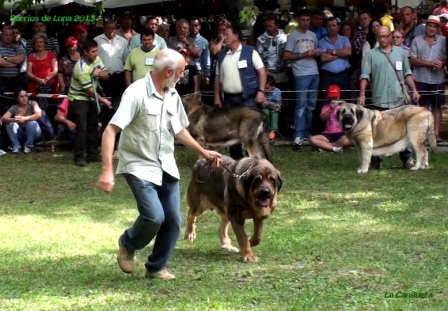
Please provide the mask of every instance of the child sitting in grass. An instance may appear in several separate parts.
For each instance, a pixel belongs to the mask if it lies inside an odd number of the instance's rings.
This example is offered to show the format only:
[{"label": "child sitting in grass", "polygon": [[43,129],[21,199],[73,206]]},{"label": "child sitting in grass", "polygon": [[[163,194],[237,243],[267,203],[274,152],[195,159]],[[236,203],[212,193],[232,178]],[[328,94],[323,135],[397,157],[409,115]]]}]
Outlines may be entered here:
[{"label": "child sitting in grass", "polygon": [[275,134],[278,130],[278,124],[279,112],[281,108],[281,100],[282,102],[281,91],[275,87],[275,81],[274,76],[268,75],[266,80],[265,89],[265,100],[262,104],[262,111],[267,115],[270,133],[269,135],[270,139],[275,139]]},{"label": "child sitting in grass", "polygon": [[342,131],[337,116],[337,110],[338,112],[340,102],[338,100],[340,97],[340,88],[336,85],[329,85],[327,92],[327,96],[331,103],[323,106],[320,116],[321,120],[325,122],[325,127],[323,133],[319,135],[310,136],[310,144],[323,151],[341,152],[343,147],[347,147],[351,145],[350,141],[346,137]]}]

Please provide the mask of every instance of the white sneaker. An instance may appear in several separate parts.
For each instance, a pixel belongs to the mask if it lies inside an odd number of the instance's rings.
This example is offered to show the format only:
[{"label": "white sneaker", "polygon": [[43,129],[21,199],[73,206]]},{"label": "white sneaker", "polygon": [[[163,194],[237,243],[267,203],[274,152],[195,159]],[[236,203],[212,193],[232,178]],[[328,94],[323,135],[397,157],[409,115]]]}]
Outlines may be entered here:
[{"label": "white sneaker", "polygon": [[342,147],[333,147],[333,151],[334,153],[338,153],[342,152]]},{"label": "white sneaker", "polygon": [[294,144],[296,145],[300,145],[299,146],[303,144],[303,139],[299,138],[301,137],[296,137],[294,140]]},{"label": "white sneaker", "polygon": [[12,148],[12,153],[14,154],[18,154],[20,150],[19,148]]},{"label": "white sneaker", "polygon": [[32,149],[27,147],[24,147],[24,153],[26,154],[31,153]]},{"label": "white sneaker", "polygon": [[2,156],[8,153],[6,153],[6,152],[1,149],[0,150],[0,156]]}]

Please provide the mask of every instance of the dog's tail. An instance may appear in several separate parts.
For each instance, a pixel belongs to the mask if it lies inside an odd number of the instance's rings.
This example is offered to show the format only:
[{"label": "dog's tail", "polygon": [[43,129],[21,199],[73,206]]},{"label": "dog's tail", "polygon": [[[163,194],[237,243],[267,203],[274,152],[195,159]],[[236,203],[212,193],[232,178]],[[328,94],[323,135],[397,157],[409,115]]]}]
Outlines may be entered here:
[{"label": "dog's tail", "polygon": [[434,129],[434,119],[431,113],[429,113],[427,119],[428,117],[427,123],[428,121],[427,136],[427,140],[429,144],[430,148],[433,153],[436,153],[437,149],[437,144],[436,137]]}]

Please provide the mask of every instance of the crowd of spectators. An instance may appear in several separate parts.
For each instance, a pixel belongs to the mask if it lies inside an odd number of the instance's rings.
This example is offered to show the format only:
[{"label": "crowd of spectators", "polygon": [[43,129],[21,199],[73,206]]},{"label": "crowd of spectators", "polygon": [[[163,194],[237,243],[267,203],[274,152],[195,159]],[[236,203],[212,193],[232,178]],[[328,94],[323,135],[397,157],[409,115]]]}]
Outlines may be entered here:
[{"label": "crowd of spectators", "polygon": [[[442,1],[426,24],[419,22],[415,9],[407,6],[392,15],[381,7],[375,10],[357,12],[357,17],[349,19],[335,17],[330,11],[297,9],[288,23],[282,23],[277,13],[262,13],[253,28],[253,36],[248,38],[239,26],[232,24],[226,19],[219,19],[206,36],[202,36],[200,18],[177,19],[172,26],[153,15],[145,19],[143,31],[134,27],[135,16],[125,11],[118,22],[112,19],[104,21],[102,33],[92,37],[87,26],[78,23],[63,41],[64,46],[60,47],[58,40],[48,35],[45,22],[35,22],[33,26],[34,36],[22,39],[20,27],[7,25],[2,26],[0,46],[0,92],[14,92],[16,102],[14,106],[3,95],[0,99],[2,131],[1,148],[7,150],[10,145],[13,153],[19,153],[22,147],[25,153],[31,152],[36,141],[44,138],[39,128],[40,108],[53,124],[55,131],[67,136],[74,144],[75,164],[85,166],[84,153],[87,149],[87,162],[100,161],[96,151],[102,126],[107,124],[120,102],[121,95],[130,84],[143,77],[153,69],[153,60],[158,51],[167,48],[174,49],[183,54],[187,62],[183,77],[175,85],[180,95],[203,91],[203,98],[208,104],[220,107],[249,106],[262,110],[269,118],[270,136],[273,140],[283,129],[290,131],[295,144],[300,145],[310,137],[324,132],[326,118],[321,118],[332,106],[324,94],[331,84],[339,87],[341,100],[356,101],[359,96],[366,96],[366,106],[389,108],[397,106],[402,99],[399,95],[389,96],[387,88],[382,92],[384,96],[369,92],[369,83],[364,93],[359,91],[365,62],[372,51],[378,51],[380,26],[388,26],[393,45],[406,53],[418,91],[423,95],[418,103],[431,109],[435,118],[437,137],[440,141],[441,107],[444,103],[446,44],[448,9],[446,1]],[[63,101],[44,98],[27,98],[26,92],[36,94],[58,94],[69,95]],[[233,157],[239,157],[242,150],[233,150]],[[395,71],[403,70],[404,64],[396,65]],[[386,66],[382,69],[394,71]],[[368,73],[364,79],[370,81]]]}]

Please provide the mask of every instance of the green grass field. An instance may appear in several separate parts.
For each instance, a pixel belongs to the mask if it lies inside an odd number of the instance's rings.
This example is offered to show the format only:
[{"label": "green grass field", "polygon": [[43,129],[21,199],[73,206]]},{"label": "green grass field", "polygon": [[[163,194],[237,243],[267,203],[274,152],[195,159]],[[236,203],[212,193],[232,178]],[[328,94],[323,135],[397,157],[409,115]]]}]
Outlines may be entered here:
[{"label": "green grass field", "polygon": [[[95,188],[101,165],[97,164],[82,168],[74,166],[71,154],[66,152],[7,155],[0,158],[0,233],[1,239],[0,292],[0,310],[276,310],[438,310],[448,310],[448,235],[447,190],[448,154],[430,155],[430,170],[414,172],[402,170],[398,155],[385,159],[383,170],[361,175],[356,174],[357,158],[354,150],[341,154],[293,151],[288,148],[275,148],[275,164],[282,173],[283,183],[277,210],[266,222],[262,242],[253,250],[262,259],[258,264],[240,263],[238,254],[222,253],[217,235],[220,219],[211,211],[199,217],[197,229],[198,239],[190,245],[183,238],[183,231],[168,267],[178,278],[172,282],[144,279],[144,264],[152,245],[137,253],[136,272],[131,275],[123,274],[116,263],[117,237],[133,222],[137,215],[134,199],[123,178],[118,176],[114,192],[108,196]],[[181,173],[182,211],[185,220],[187,209],[184,197],[195,155],[184,148],[177,148],[176,155]],[[403,298],[404,293],[417,293],[428,298]],[[246,230],[251,233],[250,221]]]}]

